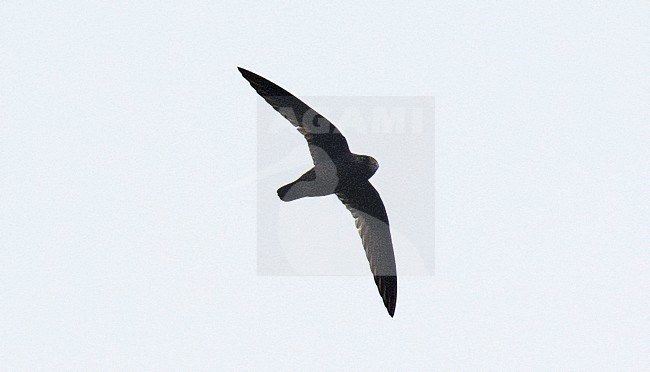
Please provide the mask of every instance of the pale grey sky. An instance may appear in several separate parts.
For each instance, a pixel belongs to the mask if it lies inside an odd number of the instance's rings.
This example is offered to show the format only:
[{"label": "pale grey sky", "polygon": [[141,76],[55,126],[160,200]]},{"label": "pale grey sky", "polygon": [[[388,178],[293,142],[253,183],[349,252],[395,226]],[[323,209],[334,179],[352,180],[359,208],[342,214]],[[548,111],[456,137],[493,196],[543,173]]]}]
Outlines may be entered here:
[{"label": "pale grey sky", "polygon": [[[425,1],[399,5],[387,2],[331,3],[297,2],[221,4],[207,1],[147,2],[2,2],[0,11],[0,370],[438,370],[442,371],[505,370],[647,370],[650,366],[649,230],[648,179],[650,169],[648,4],[644,2],[597,4],[583,2],[436,3]],[[245,178],[256,172],[256,94],[235,69],[239,65],[261,74],[301,96],[435,96],[435,275],[400,277],[395,319],[389,318],[369,276],[258,276],[256,269],[256,183]],[[404,224],[408,216],[391,195],[404,179],[391,178],[391,150],[350,132],[351,146],[377,157],[382,167],[373,180],[386,200],[392,224]],[[363,256],[347,210],[323,198],[323,208],[338,208],[352,249]],[[306,214],[319,203],[281,204]],[[287,122],[286,137],[299,141]],[[244,179],[236,188],[223,187]]]}]

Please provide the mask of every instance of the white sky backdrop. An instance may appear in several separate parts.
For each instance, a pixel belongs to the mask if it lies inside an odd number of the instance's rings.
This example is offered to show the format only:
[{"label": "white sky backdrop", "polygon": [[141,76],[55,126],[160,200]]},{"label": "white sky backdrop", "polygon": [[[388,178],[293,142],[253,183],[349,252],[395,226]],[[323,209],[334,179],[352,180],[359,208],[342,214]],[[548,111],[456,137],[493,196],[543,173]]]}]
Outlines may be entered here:
[{"label": "white sky backdrop", "polygon": [[[649,169],[649,11],[646,1],[604,4],[552,2],[466,3],[411,2],[407,5],[296,2],[274,3],[239,2],[228,7],[217,2],[1,2],[0,7],[0,370],[212,370],[219,369],[266,370],[646,370],[650,367],[648,183]],[[264,277],[256,275],[256,189],[254,181],[224,193],[221,188],[256,171],[256,95],[236,70],[237,64],[256,71],[305,96],[419,95],[436,97],[435,276],[401,278],[395,319],[389,318],[369,277]],[[401,182],[380,171],[377,183]]]}]

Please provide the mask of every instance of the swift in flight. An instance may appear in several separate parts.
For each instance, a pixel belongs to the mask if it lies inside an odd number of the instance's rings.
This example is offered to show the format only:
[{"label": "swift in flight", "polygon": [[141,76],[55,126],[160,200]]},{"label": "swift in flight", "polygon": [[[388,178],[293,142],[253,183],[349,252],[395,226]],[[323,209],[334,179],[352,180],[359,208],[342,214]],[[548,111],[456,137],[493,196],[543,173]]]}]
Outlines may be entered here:
[{"label": "swift in flight", "polygon": [[278,189],[277,194],[282,201],[290,201],[306,197],[324,196],[335,194],[353,215],[376,284],[388,312],[392,318],[395,312],[397,293],[397,282],[395,261],[387,214],[383,203],[378,192],[368,180],[378,169],[378,162],[370,156],[351,153],[345,138],[333,124],[290,93],[268,80],[239,66],[239,71],[250,84],[272,107],[286,118],[306,138],[314,166],[296,180]]}]

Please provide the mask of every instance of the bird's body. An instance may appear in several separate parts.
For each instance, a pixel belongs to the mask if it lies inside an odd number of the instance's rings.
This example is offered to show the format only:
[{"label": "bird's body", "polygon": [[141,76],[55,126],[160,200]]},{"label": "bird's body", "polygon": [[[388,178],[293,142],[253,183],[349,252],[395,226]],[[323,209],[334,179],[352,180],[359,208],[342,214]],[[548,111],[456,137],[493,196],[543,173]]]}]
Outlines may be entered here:
[{"label": "bird's body", "polygon": [[365,155],[351,154],[325,163],[317,164],[295,181],[284,186],[278,189],[278,196],[284,201],[289,201],[298,199],[304,197],[313,197],[330,195],[351,187],[369,179],[375,173],[378,168],[378,164],[374,158]]},{"label": "bird's body", "polygon": [[247,70],[239,68],[241,73],[258,93],[277,111],[287,118],[306,139],[315,166],[293,182],[278,188],[277,193],[281,200],[290,201],[306,197],[336,195],[353,215],[379,292],[390,315],[394,315],[397,292],[397,283],[395,262],[387,214],[379,194],[369,181],[378,169],[378,162],[370,156],[355,154],[350,151],[346,139],[333,124],[290,93],[264,78]]}]

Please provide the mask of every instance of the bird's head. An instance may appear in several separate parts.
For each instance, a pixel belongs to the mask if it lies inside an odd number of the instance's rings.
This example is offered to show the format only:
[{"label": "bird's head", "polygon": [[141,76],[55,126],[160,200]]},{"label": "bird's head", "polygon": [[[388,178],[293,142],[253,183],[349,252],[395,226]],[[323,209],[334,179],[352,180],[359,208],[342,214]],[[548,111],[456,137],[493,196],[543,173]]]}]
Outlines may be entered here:
[{"label": "bird's head", "polygon": [[366,166],[369,171],[369,177],[373,175],[378,170],[379,166],[377,160],[370,156],[366,155],[361,155],[361,158],[363,162]]}]

